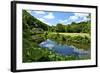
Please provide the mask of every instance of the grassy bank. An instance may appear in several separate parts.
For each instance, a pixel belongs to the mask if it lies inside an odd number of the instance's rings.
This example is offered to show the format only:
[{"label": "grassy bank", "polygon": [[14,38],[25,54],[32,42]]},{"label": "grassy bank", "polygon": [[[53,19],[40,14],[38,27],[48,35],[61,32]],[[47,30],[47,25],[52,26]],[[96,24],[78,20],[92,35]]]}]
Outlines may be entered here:
[{"label": "grassy bank", "polygon": [[[84,37],[85,36],[90,37],[90,34],[86,33],[59,33],[59,34],[69,36],[74,37],[75,36],[79,36]],[[56,34],[58,33],[53,32],[50,34]]]},{"label": "grassy bank", "polygon": [[90,48],[91,40],[90,35],[86,33],[48,33],[47,38],[51,39],[55,41],[56,41],[61,44],[72,45],[80,49],[81,48],[86,50]]}]

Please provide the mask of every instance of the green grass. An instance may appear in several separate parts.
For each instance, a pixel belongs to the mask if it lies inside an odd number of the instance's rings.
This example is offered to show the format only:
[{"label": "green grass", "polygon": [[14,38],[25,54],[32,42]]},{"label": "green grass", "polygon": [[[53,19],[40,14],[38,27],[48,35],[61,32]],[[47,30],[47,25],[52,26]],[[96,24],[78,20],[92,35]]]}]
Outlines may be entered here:
[{"label": "green grass", "polygon": [[[68,36],[72,36],[72,37],[76,36],[80,36],[84,37],[85,36],[90,37],[90,34],[86,33],[59,33],[59,34]],[[52,32],[49,34],[56,34],[58,33]]]}]

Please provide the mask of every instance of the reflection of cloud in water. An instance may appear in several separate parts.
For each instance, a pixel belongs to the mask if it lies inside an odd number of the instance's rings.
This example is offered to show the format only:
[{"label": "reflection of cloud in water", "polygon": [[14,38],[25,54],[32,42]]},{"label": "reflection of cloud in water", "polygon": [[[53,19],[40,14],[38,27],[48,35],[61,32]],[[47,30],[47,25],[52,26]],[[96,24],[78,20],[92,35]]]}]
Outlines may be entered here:
[{"label": "reflection of cloud in water", "polygon": [[56,43],[48,39],[47,40],[39,44],[39,46],[46,48],[52,49],[56,44]]},{"label": "reflection of cloud in water", "polygon": [[49,47],[51,49],[55,46],[52,44],[47,44],[44,46],[48,48]]},{"label": "reflection of cloud in water", "polygon": [[90,57],[90,51],[84,51],[83,49],[79,49],[73,46],[70,46],[58,44],[55,42],[49,39],[47,39],[47,40],[39,44],[40,47],[47,48],[52,51],[61,55],[75,55],[79,57],[86,56],[88,56],[89,55]]}]

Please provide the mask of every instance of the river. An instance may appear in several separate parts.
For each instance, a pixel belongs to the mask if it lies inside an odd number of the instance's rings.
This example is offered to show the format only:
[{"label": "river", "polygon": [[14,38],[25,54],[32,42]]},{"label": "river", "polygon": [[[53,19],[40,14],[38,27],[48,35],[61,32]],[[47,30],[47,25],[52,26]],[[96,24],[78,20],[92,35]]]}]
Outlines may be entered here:
[{"label": "river", "polygon": [[49,39],[48,39],[44,41],[39,44],[40,47],[49,49],[49,50],[61,55],[74,55],[79,57],[80,58],[84,57],[88,59],[89,59],[91,55],[90,50],[89,48],[89,50],[85,50],[80,48],[78,48],[72,45],[70,46],[62,44],[59,44],[54,41],[53,41]]}]

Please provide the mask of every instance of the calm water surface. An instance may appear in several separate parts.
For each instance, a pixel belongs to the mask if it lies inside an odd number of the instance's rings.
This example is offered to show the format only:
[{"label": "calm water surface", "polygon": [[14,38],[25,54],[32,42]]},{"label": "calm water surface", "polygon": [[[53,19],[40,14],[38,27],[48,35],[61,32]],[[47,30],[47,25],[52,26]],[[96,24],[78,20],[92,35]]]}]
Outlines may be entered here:
[{"label": "calm water surface", "polygon": [[80,48],[81,49],[74,47],[76,46],[70,46],[66,45],[62,44],[64,45],[60,44],[56,43],[56,42],[49,39],[47,39],[47,40],[40,43],[39,46],[43,48],[46,48],[58,54],[63,55],[75,55],[79,57],[86,57],[90,58],[90,50],[84,50]]}]

